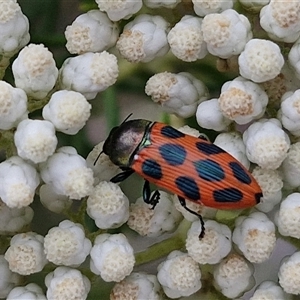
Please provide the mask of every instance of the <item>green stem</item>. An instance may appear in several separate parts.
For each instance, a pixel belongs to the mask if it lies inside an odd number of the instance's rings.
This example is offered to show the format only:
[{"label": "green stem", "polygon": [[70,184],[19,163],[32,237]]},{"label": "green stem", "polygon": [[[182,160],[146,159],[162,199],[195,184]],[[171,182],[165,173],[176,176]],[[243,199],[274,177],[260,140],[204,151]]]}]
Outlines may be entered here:
[{"label": "green stem", "polygon": [[170,238],[158,243],[151,246],[147,249],[144,251],[138,253],[137,252],[135,256],[136,262],[135,266],[147,263],[158,259],[163,257],[167,255],[171,252],[175,250],[179,250],[183,248],[185,245],[186,234],[190,227],[190,222],[184,219],[179,226],[175,235],[174,235]]}]

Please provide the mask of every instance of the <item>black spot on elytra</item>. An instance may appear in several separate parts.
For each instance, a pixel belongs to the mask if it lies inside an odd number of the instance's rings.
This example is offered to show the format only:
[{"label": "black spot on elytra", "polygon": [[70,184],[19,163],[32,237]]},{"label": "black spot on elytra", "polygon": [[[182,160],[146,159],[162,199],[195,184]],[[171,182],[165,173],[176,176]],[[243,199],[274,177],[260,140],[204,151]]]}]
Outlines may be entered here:
[{"label": "black spot on elytra", "polygon": [[161,179],[163,175],[162,172],[161,167],[155,160],[151,159],[146,159],[142,164],[142,170],[144,174],[154,179]]},{"label": "black spot on elytra", "polygon": [[257,193],[256,192],[255,197],[256,204],[260,203],[260,199],[264,196],[263,195],[262,193]]},{"label": "black spot on elytra", "polygon": [[193,178],[186,176],[180,176],[176,178],[175,182],[176,186],[180,189],[185,196],[186,197],[190,199],[195,201],[200,199],[200,192],[197,184]]},{"label": "black spot on elytra", "polygon": [[194,164],[195,168],[200,178],[210,182],[223,180],[225,177],[225,173],[221,166],[216,162],[212,160],[208,159],[203,159],[205,160],[201,160],[194,162]]},{"label": "black spot on elytra", "polygon": [[220,203],[233,202],[237,202],[241,201],[243,197],[243,193],[239,190],[235,188],[223,188],[225,189],[216,190],[213,192],[213,196],[215,201]]},{"label": "black spot on elytra", "polygon": [[164,160],[170,165],[175,166],[183,164],[185,160],[187,154],[185,149],[183,146],[176,144],[165,144],[159,147],[159,151]]},{"label": "black spot on elytra", "polygon": [[181,132],[170,126],[167,125],[165,126],[161,129],[161,134],[166,137],[171,138],[175,138],[173,139],[184,137],[185,135],[185,134]]},{"label": "black spot on elytra", "polygon": [[235,162],[231,162],[230,161],[229,166],[232,170],[233,174],[236,179],[242,183],[246,184],[250,184],[252,182],[251,178],[247,172],[245,170],[240,164],[241,163]]},{"label": "black spot on elytra", "polygon": [[213,155],[215,154],[224,153],[225,151],[219,147],[213,144],[200,141],[198,141],[197,143],[196,141],[196,146],[199,151],[200,151],[205,155]]}]

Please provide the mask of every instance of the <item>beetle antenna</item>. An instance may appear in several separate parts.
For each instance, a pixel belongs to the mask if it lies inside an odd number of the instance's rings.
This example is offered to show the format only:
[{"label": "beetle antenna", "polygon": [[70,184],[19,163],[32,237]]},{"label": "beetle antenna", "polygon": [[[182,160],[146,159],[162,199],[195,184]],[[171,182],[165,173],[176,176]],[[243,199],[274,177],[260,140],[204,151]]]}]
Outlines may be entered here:
[{"label": "beetle antenna", "polygon": [[98,160],[103,152],[103,149],[98,155],[95,161],[94,162],[94,166],[95,166]]},{"label": "beetle antenna", "polygon": [[123,121],[121,124],[121,125],[125,123],[133,114],[134,113],[130,113]]}]

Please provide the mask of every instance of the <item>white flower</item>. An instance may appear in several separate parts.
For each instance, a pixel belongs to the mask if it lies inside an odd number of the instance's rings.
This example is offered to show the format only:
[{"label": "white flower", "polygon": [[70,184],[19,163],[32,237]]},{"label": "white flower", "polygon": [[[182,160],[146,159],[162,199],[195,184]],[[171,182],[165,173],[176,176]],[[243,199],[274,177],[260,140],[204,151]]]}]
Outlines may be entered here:
[{"label": "white flower", "polygon": [[[93,149],[88,155],[86,159],[87,166],[93,170],[95,178],[96,184],[100,182],[101,181],[107,181],[111,180],[114,176],[121,172],[120,168],[112,163],[108,156],[104,153],[102,153],[104,141],[96,145]],[[102,154],[99,156],[100,152]]]},{"label": "white flower", "polygon": [[181,0],[144,0],[143,2],[147,7],[152,8],[157,8],[164,7],[172,9],[176,7],[177,4],[181,2]]},{"label": "white flower", "polygon": [[97,227],[102,229],[115,228],[119,227],[125,223],[128,219],[129,215],[129,200],[118,185],[114,183],[105,181],[101,181],[98,185],[96,185],[93,189],[87,200],[87,214],[93,219],[94,219]]},{"label": "white flower", "polygon": [[221,259],[228,255],[231,250],[231,232],[229,228],[225,225],[216,222],[212,220],[207,220],[205,223],[205,236],[199,241],[199,232],[201,232],[201,226],[199,221],[193,222],[192,225],[187,234],[186,245],[186,249],[188,253],[194,260],[200,264],[214,264],[219,263]]},{"label": "white flower", "polygon": [[206,44],[203,39],[203,35],[201,30],[201,26],[202,20],[194,16],[186,15],[171,29],[167,36],[168,42],[171,48],[172,53],[178,58],[184,61],[189,62],[204,58],[206,56],[207,52]]},{"label": "white flower", "polygon": [[15,133],[14,137],[14,141],[17,149],[18,155],[24,159],[30,160],[35,163],[38,163],[46,161],[48,157],[52,155],[56,148],[58,142],[57,138],[55,134],[55,130],[54,126],[51,122],[44,120],[33,120],[27,119],[20,122]]},{"label": "white flower", "polygon": [[101,276],[104,281],[108,282],[112,281],[119,282],[131,273],[133,269],[135,261],[134,252],[132,247],[127,240],[126,236],[120,233],[121,234],[102,234],[97,236],[95,240],[94,245],[90,253],[91,258],[90,267],[92,272],[96,274]]},{"label": "white flower", "polygon": [[116,47],[124,58],[130,62],[136,63],[139,62],[148,62],[152,60],[157,57],[165,55],[169,50],[169,45],[167,41],[167,35],[168,23],[160,16],[153,16],[144,14],[138,16],[132,21],[126,24],[123,31],[118,40]]},{"label": "white flower", "polygon": [[248,159],[252,162],[257,163],[261,167],[267,169],[273,170],[278,168],[286,157],[288,150],[290,146],[290,141],[288,136],[281,128],[280,122],[276,119],[262,119],[252,124],[244,133],[243,138],[244,142],[246,146],[246,152]]},{"label": "white flower", "polygon": [[208,129],[212,129],[216,131],[221,131],[226,129],[232,121],[224,116],[221,111],[220,108],[217,97],[209,100],[201,102],[198,106],[197,108],[196,115],[197,123],[202,127]]},{"label": "white flower", "polygon": [[10,247],[6,250],[5,255],[5,259],[8,261],[10,270],[11,270],[22,275],[28,275],[39,272],[43,269],[47,262],[46,256],[44,253],[43,243],[44,241],[44,237],[36,233],[32,232],[28,232],[26,233],[17,234],[12,237],[10,243]]},{"label": "white flower", "polygon": [[7,300],[26,300],[24,299],[31,300],[47,300],[45,296],[41,287],[34,283],[30,283],[25,286],[21,286],[13,288],[8,295],[6,299]]},{"label": "white flower", "polygon": [[64,90],[61,90],[52,94],[49,102],[44,106],[42,113],[44,119],[52,122],[56,129],[57,130],[67,134],[75,135],[79,130],[83,128],[90,116],[91,105],[82,94],[77,92]]},{"label": "white flower", "polygon": [[299,186],[300,186],[300,142],[291,145],[288,152],[286,157],[282,164],[282,169],[285,186],[289,188],[295,188]]},{"label": "white flower", "polygon": [[53,263],[57,265],[62,265],[76,267],[83,263],[90,251],[92,246],[91,241],[85,237],[84,229],[82,225],[78,223],[74,223],[68,220],[65,220],[60,223],[58,227],[53,227],[49,230],[44,239],[44,251],[48,260]]},{"label": "white flower", "polygon": [[[166,232],[172,232],[176,227],[182,218],[180,213],[176,209],[173,204],[172,197],[173,196],[163,191],[159,191],[160,195],[159,203],[155,207],[155,209],[151,209],[151,205],[146,204],[143,199],[143,197],[138,198],[135,203],[131,204],[130,209],[130,213],[129,218],[127,224],[131,229],[137,232],[142,236],[155,237],[159,236]],[[151,196],[154,194],[152,192]]]},{"label": "white flower", "polygon": [[283,127],[290,131],[293,135],[298,136],[300,136],[300,89],[297,90],[293,92],[288,92],[283,95],[281,102],[281,109],[279,113],[279,114]]},{"label": "white flower", "polygon": [[0,255],[0,298],[6,298],[8,294],[16,285],[21,284],[22,278],[19,274],[13,272],[9,269],[9,265],[7,261],[5,260],[4,255]]},{"label": "white flower", "polygon": [[247,290],[251,289],[255,285],[253,276],[254,270],[251,264],[246,261],[243,257],[236,254],[231,254],[222,260],[220,264],[217,264],[214,269],[213,275],[215,280],[214,284],[222,293],[222,294],[231,299],[238,297],[242,293]]},{"label": "white flower", "polygon": [[194,10],[197,15],[202,16],[203,16],[214,13],[219,13],[227,9],[229,9],[233,7],[233,0],[213,0],[215,1],[207,0],[192,0],[194,6]]},{"label": "white flower", "polygon": [[32,221],[34,213],[33,209],[29,206],[27,206],[20,208],[11,208],[6,205],[0,199],[0,233],[1,235],[10,234],[14,233],[19,232],[27,225]]},{"label": "white flower", "polygon": [[134,0],[136,1],[128,0],[106,1],[100,0],[96,0],[96,4],[97,3],[100,10],[101,11],[105,11],[110,19],[113,21],[118,21],[122,19],[129,19],[132,15],[136,13],[141,9],[143,4],[141,0]]},{"label": "white flower", "polygon": [[141,272],[138,273],[134,272],[127,277],[123,280],[115,285],[112,290],[110,294],[110,299],[113,300],[137,299],[144,300],[142,299],[156,300],[160,300],[161,298],[160,290],[160,286],[157,279],[155,275],[152,275]]},{"label": "white flower", "polygon": [[54,188],[52,185],[44,184],[40,187],[39,191],[39,195],[40,201],[43,205],[45,207],[49,210],[56,213],[62,213],[63,211],[68,209],[72,205],[73,201],[66,196],[65,195],[61,195],[56,193]]},{"label": "white flower", "polygon": [[283,300],[287,300],[291,298],[290,295],[288,295],[283,291],[281,287],[274,282],[270,281],[264,281],[257,287],[253,295],[249,300],[258,300],[267,299],[271,300],[274,299]]},{"label": "white flower", "polygon": [[255,263],[261,263],[267,260],[271,255],[276,243],[275,226],[272,221],[270,221],[266,215],[260,212],[254,212],[247,217],[245,216],[238,217],[236,220],[236,225],[232,235],[232,239],[239,249],[250,262]]},{"label": "white flower", "polygon": [[286,293],[298,295],[300,294],[300,252],[298,251],[292,255],[283,259],[280,266],[278,274],[279,282],[280,285]]},{"label": "white flower", "polygon": [[290,236],[299,239],[300,237],[300,229],[299,225],[300,219],[300,193],[293,193],[289,195],[281,202],[277,217],[276,218],[276,224],[277,222],[279,232],[284,236]]},{"label": "white flower", "polygon": [[2,54],[11,56],[28,43],[30,39],[29,30],[29,23],[27,17],[23,14],[19,5],[16,0],[7,0],[0,2],[0,30],[1,34],[0,37],[0,53]]},{"label": "white flower", "polygon": [[2,200],[8,207],[13,208],[19,208],[28,206],[33,200],[35,190],[39,184],[40,180],[37,172],[35,168],[30,164],[25,161],[19,157],[14,156],[0,163],[0,196]]},{"label": "white flower", "polygon": [[193,260],[189,255],[180,251],[173,251],[168,255],[167,259],[158,266],[158,272],[157,276],[158,280],[162,286],[165,293],[169,298],[178,298],[183,296],[186,297],[193,294],[201,288],[201,272],[198,263]]},{"label": "white flower", "polygon": [[267,95],[259,85],[241,77],[238,77],[233,80],[224,83],[222,87],[220,96],[218,100],[220,109],[224,116],[229,119],[234,121],[239,124],[245,124],[250,122],[255,119],[260,118],[264,114],[268,99]]},{"label": "white flower", "polygon": [[252,38],[252,34],[251,27],[249,20],[242,14],[238,14],[234,9],[228,9],[223,12],[219,14],[214,13],[206,15],[203,20],[202,25],[203,38],[207,45],[207,49],[211,54],[225,59],[241,53],[245,46],[248,41]]},{"label": "white flower", "polygon": [[214,142],[214,144],[221,148],[230,154],[236,159],[243,164],[246,169],[249,169],[250,165],[250,161],[248,159],[246,155],[246,148],[244,143],[240,134],[236,132],[228,132],[226,133],[222,133],[217,136]]},{"label": "white flower", "polygon": [[90,52],[66,59],[63,64],[59,72],[59,78],[58,78],[60,89],[73,90],[81,93],[89,100],[95,98],[98,92],[105,90],[116,82],[119,71],[116,56],[105,51],[98,53],[92,53]]},{"label": "white flower", "polygon": [[299,1],[281,0],[271,0],[268,5],[263,7],[260,12],[260,24],[263,29],[268,33],[271,38],[275,40],[279,40],[284,42],[289,43],[295,42],[300,35],[300,5]]},{"label": "white flower", "polygon": [[282,173],[278,170],[272,170],[264,169],[256,166],[252,172],[253,176],[256,180],[261,188],[263,193],[263,197],[260,203],[256,205],[257,209],[265,213],[269,212],[281,201],[282,197],[282,190],[283,186]]},{"label": "white flower", "polygon": [[28,46],[23,48],[20,52],[18,56],[15,60],[12,65],[12,69],[15,81],[16,87],[23,89],[27,95],[37,99],[43,99],[53,88],[56,82],[58,75],[58,70],[56,66],[55,61],[52,54],[44,45],[40,44],[40,45],[31,44]]},{"label": "white flower", "polygon": [[47,287],[47,294],[46,292],[47,299],[52,300],[74,299],[78,299],[82,300],[86,299],[88,294],[90,290],[91,284],[89,280],[86,276],[82,275],[80,271],[78,270],[67,267],[58,267],[52,272],[47,274],[45,278],[45,284]]},{"label": "white flower", "polygon": [[27,97],[25,92],[21,89],[12,87],[12,86],[4,81],[0,81],[0,130],[7,130],[12,128],[16,126],[19,122],[28,117],[27,104]]},{"label": "white flower", "polygon": [[258,39],[253,39],[246,43],[244,51],[240,55],[238,59],[239,67],[240,74],[244,77],[258,83],[267,81],[272,79],[279,75],[284,64],[284,59],[282,54],[278,45],[273,42],[268,40]]},{"label": "white flower", "polygon": [[93,186],[93,174],[92,170],[87,167],[85,161],[77,152],[75,148],[66,146],[58,149],[56,153],[51,156],[46,162],[40,165],[40,173],[43,180],[46,183],[53,186],[55,193],[68,196],[73,199],[78,200],[85,196],[89,195],[92,190]]},{"label": "white flower", "polygon": [[192,116],[196,112],[198,104],[206,99],[208,94],[207,89],[203,83],[188,73],[183,72],[176,74],[164,72],[153,75],[147,82],[145,88],[146,94],[151,97],[154,102],[161,104],[163,110],[169,113],[174,113],[181,117],[186,118]]},{"label": "white flower", "polygon": [[[300,39],[298,39],[292,46],[288,55],[288,60],[291,67],[295,70],[295,74],[299,81],[300,75]],[[297,87],[298,89],[298,86]]]},{"label": "white flower", "polygon": [[100,52],[106,50],[115,45],[119,34],[118,26],[109,19],[106,14],[98,10],[91,10],[86,13],[78,16],[72,24],[66,28],[65,35],[67,42],[66,47],[71,54],[81,54],[87,52]]}]

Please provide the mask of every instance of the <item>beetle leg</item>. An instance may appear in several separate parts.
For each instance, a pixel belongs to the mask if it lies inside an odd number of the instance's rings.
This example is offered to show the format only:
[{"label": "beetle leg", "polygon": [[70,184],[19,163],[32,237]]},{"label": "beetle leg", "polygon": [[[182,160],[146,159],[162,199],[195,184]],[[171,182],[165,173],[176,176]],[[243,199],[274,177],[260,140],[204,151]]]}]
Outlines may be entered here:
[{"label": "beetle leg", "polygon": [[130,169],[127,169],[122,172],[118,174],[112,178],[111,178],[110,182],[117,183],[121,182],[127,178],[134,173],[134,170]]},{"label": "beetle leg", "polygon": [[189,212],[195,215],[199,218],[201,225],[201,231],[199,235],[199,239],[202,239],[204,237],[205,233],[205,226],[202,216],[196,212],[190,209],[186,206],[186,202],[184,198],[180,196],[178,196],[179,201],[182,206]]},{"label": "beetle leg", "polygon": [[145,203],[152,205],[152,208],[150,209],[154,209],[158,202],[160,198],[160,194],[158,190],[155,191],[151,197],[150,184],[148,180],[145,180],[143,188],[143,199]]},{"label": "beetle leg", "polygon": [[199,133],[201,134],[197,137],[199,138],[207,141],[210,141],[207,135],[203,133]]}]

